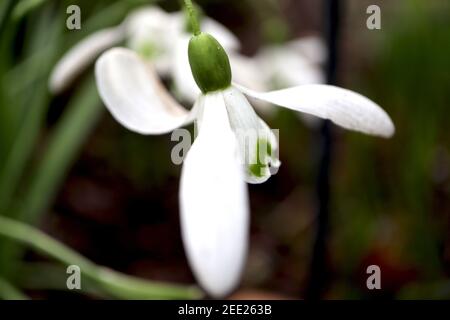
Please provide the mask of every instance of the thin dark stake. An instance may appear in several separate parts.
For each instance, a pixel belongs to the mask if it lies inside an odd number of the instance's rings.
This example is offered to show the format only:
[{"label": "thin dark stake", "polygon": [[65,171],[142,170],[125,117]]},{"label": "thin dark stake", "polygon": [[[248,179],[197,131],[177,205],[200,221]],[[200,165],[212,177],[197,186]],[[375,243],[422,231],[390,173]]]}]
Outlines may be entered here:
[{"label": "thin dark stake", "polygon": [[[330,183],[333,143],[333,137],[330,122],[324,121],[318,133],[319,157],[318,161],[319,169],[317,180],[317,196],[318,208],[316,224],[316,233],[310,269],[310,279],[306,294],[306,299],[318,299],[323,298],[323,294],[327,289],[330,276],[330,271],[326,260],[327,256],[327,246],[330,211]],[[325,35],[328,51],[328,55],[326,69],[327,84],[336,84],[336,76],[338,57],[339,24],[340,14],[340,0],[324,0],[325,26]]]}]

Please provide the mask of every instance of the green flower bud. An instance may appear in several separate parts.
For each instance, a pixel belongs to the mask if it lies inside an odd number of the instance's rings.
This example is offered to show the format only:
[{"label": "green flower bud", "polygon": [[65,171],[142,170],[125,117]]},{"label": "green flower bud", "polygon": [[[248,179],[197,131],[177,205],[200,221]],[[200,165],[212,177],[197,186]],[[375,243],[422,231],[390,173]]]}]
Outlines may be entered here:
[{"label": "green flower bud", "polygon": [[216,39],[210,35],[205,33],[201,33],[198,35],[192,37],[189,43],[188,55],[192,73],[197,84],[204,94],[228,88],[231,84],[232,75],[228,57],[224,49]]}]

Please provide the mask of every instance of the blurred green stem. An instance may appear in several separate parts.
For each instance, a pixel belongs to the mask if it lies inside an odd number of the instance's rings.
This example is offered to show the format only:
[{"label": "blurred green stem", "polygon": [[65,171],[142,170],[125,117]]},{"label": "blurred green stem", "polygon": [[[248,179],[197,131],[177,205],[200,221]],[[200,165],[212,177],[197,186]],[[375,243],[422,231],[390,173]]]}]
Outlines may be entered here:
[{"label": "blurred green stem", "polygon": [[9,300],[27,300],[27,297],[17,289],[13,286],[6,280],[0,277],[0,299]]},{"label": "blurred green stem", "polygon": [[190,23],[194,36],[198,36],[201,33],[199,23],[197,19],[197,14],[196,14],[194,6],[191,0],[184,0],[185,5],[187,13],[187,17]]},{"label": "blurred green stem", "polygon": [[[63,266],[54,262],[24,262],[23,264],[19,265],[14,276],[10,281],[23,290],[40,290],[38,291],[46,290],[63,291],[67,290],[66,282],[67,278],[66,268]],[[104,292],[99,290],[98,286],[91,280],[87,278],[88,279],[83,279],[82,286],[82,292],[78,292],[80,293],[96,299],[106,299],[110,296]]]},{"label": "blurred green stem", "polygon": [[81,273],[101,287],[105,291],[114,297],[128,299],[194,299],[202,297],[202,293],[196,287],[188,286],[169,285],[163,283],[153,282],[122,274],[107,268],[99,266],[90,261],[71,249],[42,232],[30,226],[5,217],[0,217],[0,235],[7,237],[25,244],[42,253],[61,262],[66,265],[76,265],[81,269]]}]

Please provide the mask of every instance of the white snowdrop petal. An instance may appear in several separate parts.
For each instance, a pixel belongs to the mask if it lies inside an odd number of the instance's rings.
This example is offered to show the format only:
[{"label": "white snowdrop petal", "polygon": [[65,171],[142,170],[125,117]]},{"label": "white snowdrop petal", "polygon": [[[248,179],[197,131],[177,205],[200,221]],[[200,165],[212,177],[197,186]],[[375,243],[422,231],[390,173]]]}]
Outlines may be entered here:
[{"label": "white snowdrop petal", "polygon": [[238,163],[236,139],[230,127],[222,95],[215,93],[200,97],[199,107],[202,111],[202,123],[199,130],[199,134],[186,157],[183,166],[180,187],[181,225],[182,237],[189,262],[196,278],[203,288],[213,297],[223,297],[230,293],[238,284],[245,261],[248,243],[249,213],[248,196],[242,169]]},{"label": "white snowdrop petal", "polygon": [[152,66],[146,63],[135,53],[129,49],[119,48],[113,48],[104,53],[96,62],[96,80],[100,96],[108,109],[117,121],[130,130],[143,134],[160,134],[167,133],[193,120],[195,116],[195,109],[189,113],[174,100],[163,86]]},{"label": "white snowdrop petal", "polygon": [[338,125],[348,129],[362,132],[368,134],[386,137],[390,137],[394,134],[395,130],[394,126],[390,118],[382,108],[366,97],[350,90],[328,85],[305,85],[296,87],[264,93],[260,93],[240,86],[239,87],[246,95],[297,111],[304,112],[324,119],[328,119]]},{"label": "white snowdrop petal", "polygon": [[233,86],[223,92],[223,94],[231,126],[238,140],[241,159],[241,164],[245,168],[246,176],[246,181],[253,184],[262,183],[268,180],[272,174],[276,173],[279,166],[279,161],[277,157],[278,149],[277,138],[264,121],[259,118],[245,96]]},{"label": "white snowdrop petal", "polygon": [[92,34],[80,42],[67,52],[56,65],[51,74],[49,82],[49,87],[52,93],[59,93],[70,85],[74,78],[80,74],[83,70],[89,66],[99,54],[117,44],[123,40],[125,36],[123,27],[119,26],[114,28],[105,29]]}]

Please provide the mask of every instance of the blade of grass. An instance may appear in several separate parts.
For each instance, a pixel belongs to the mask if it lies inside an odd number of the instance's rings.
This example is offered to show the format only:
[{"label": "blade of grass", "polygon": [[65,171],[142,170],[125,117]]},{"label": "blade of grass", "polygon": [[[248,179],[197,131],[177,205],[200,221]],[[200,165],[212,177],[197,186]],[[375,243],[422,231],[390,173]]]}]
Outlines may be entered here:
[{"label": "blade of grass", "polygon": [[28,188],[25,193],[24,205],[19,215],[19,219],[31,223],[35,223],[51,202],[60,184],[75,158],[79,152],[83,143],[92,130],[104,110],[97,93],[96,86],[92,76],[80,89],[66,110],[50,138],[47,149],[45,150],[42,158],[34,171],[34,175],[31,180]]},{"label": "blade of grass", "polygon": [[13,195],[27,161],[31,153],[40,130],[48,99],[46,92],[41,85],[41,90],[36,90],[32,96],[34,99],[36,104],[26,115],[24,121],[11,149],[6,159],[0,175],[0,214],[3,214],[10,205]]},{"label": "blade of grass", "polygon": [[[68,291],[66,283],[68,275],[65,268],[61,265],[47,262],[34,262],[32,263],[25,263],[19,267],[16,278],[14,276],[14,281],[18,287],[27,290],[43,290]],[[97,285],[89,279],[83,279],[82,286],[83,291],[79,294],[84,294],[94,298],[101,298],[105,299],[112,297],[97,289]]]},{"label": "blade of grass", "polygon": [[12,15],[12,19],[16,21],[21,19],[22,18],[29,12],[35,9],[44,4],[47,0],[20,0],[16,5],[13,10]]},{"label": "blade of grass", "polygon": [[[42,157],[34,169],[30,180],[24,192],[17,211],[12,211],[15,217],[22,221],[33,224],[39,221],[40,217],[45,211],[52,201],[58,188],[66,173],[80,149],[87,136],[97,122],[103,110],[102,106],[99,99],[93,77],[79,89],[77,94],[64,112],[62,118],[57,125],[49,139],[47,147],[44,151]],[[9,275],[14,268],[14,262],[21,256],[22,248],[16,244],[9,242],[0,243],[0,268],[4,274]]]},{"label": "blade of grass", "polygon": [[27,300],[27,297],[6,280],[0,277],[0,299],[9,300]]},{"label": "blade of grass", "polygon": [[5,0],[0,3],[0,35],[3,31],[4,25],[9,13],[10,9],[12,5],[12,0]]},{"label": "blade of grass", "polygon": [[195,287],[191,286],[183,286],[154,282],[123,274],[95,264],[71,249],[42,232],[32,227],[5,217],[0,217],[0,235],[4,236],[27,245],[36,250],[66,265],[77,265],[81,270],[81,274],[94,282],[104,291],[118,298],[131,299],[194,299],[202,297],[202,293]]},{"label": "blade of grass", "polygon": [[[3,101],[13,102],[15,106],[2,106],[2,108],[8,108],[12,111],[19,112],[21,114],[11,115],[15,119],[21,119],[20,124],[14,132],[14,138],[12,144],[9,149],[5,146],[4,148],[8,150],[7,155],[1,164],[0,171],[0,215],[7,211],[10,205],[13,196],[28,160],[33,150],[40,131],[49,102],[49,96],[46,82],[47,76],[53,63],[54,58],[56,51],[48,52],[46,59],[36,60],[34,64],[28,68],[23,73],[27,75],[22,81],[32,84],[32,86],[26,86],[27,90],[17,95],[11,95],[11,90],[6,93],[6,89],[11,89],[4,82],[5,78],[2,78],[2,95]],[[59,22],[58,18],[48,23],[49,12],[42,16],[42,21],[34,31],[36,41],[27,49],[31,53],[39,52],[45,47],[55,48],[59,38],[59,32],[56,27]],[[15,85],[20,86],[19,82]]]}]

